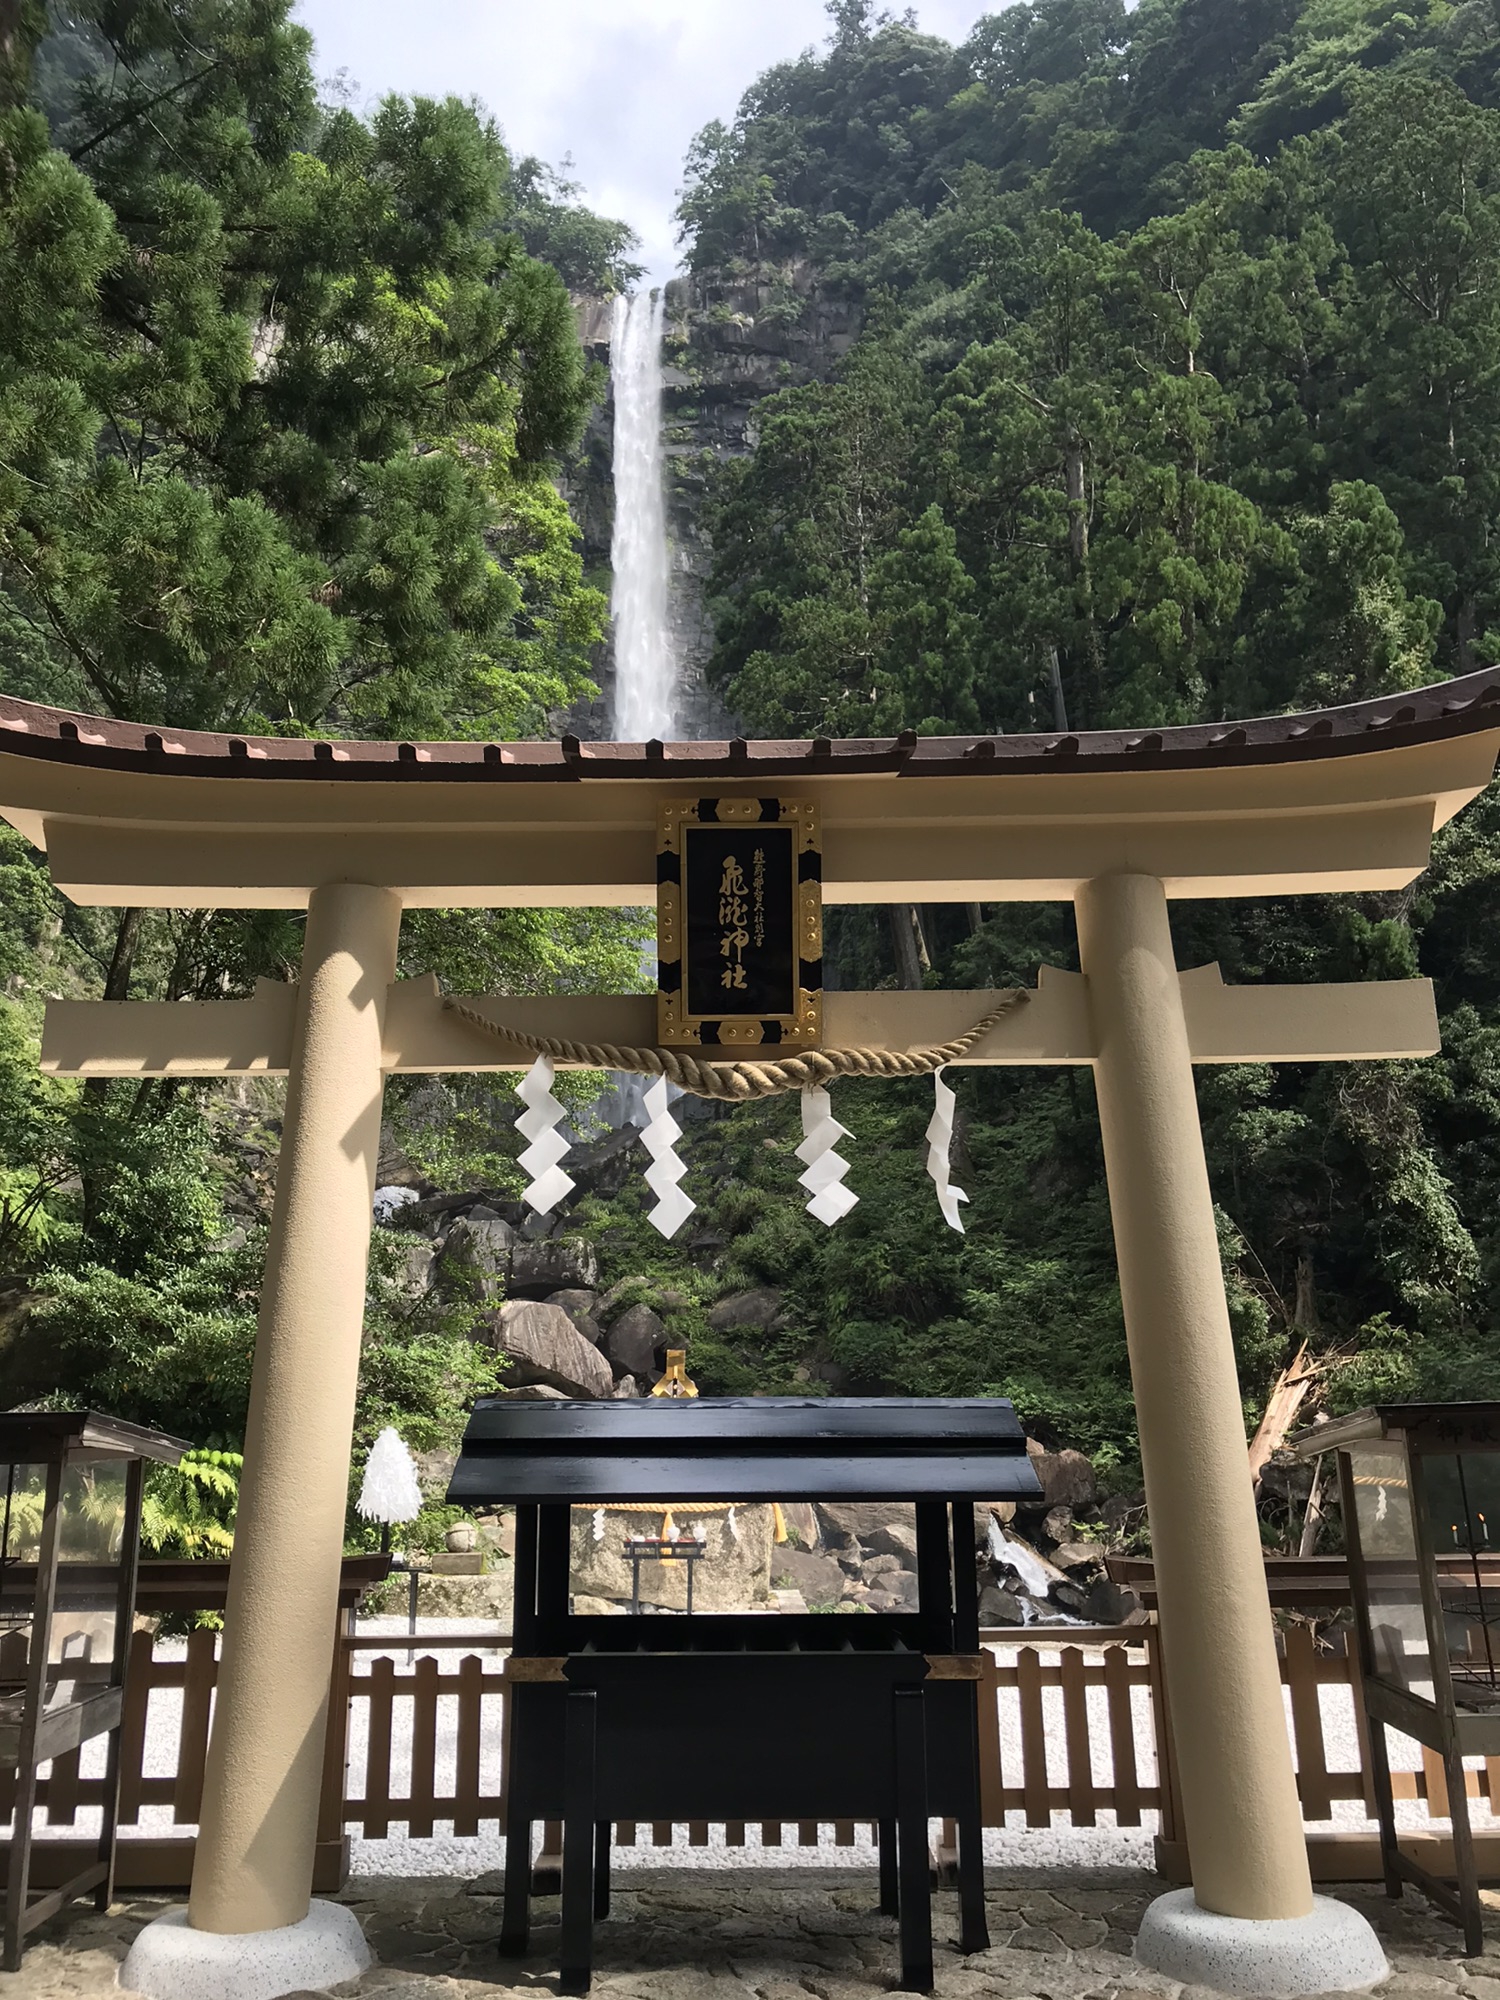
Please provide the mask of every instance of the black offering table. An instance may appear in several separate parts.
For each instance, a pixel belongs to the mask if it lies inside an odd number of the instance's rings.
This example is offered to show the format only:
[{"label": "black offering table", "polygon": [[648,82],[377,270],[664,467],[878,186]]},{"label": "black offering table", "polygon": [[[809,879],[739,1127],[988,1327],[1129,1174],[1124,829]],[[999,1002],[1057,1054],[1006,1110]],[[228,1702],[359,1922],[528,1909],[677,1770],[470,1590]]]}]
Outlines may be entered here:
[{"label": "black offering table", "polygon": [[[476,1405],[447,1498],[466,1507],[505,1502],[517,1505],[516,1582],[507,1782],[507,1860],[501,1952],[520,1955],[528,1944],[532,1823],[563,1821],[561,1990],[589,1990],[593,1917],[608,1913],[609,1840],[614,1821],[873,1820],[880,1829],[880,1909],[899,1916],[903,1990],[929,1991],[933,1983],[928,1818],[952,1817],[959,1828],[960,1950],[986,1950],[977,1744],[978,1615],[973,1502],[1034,1497],[1039,1489],[1012,1406],[1003,1400],[707,1399],[603,1403],[491,1400]],[[919,1607],[884,1613],[656,1616],[574,1615],[569,1591],[572,1505],[816,1500],[913,1502]]]}]

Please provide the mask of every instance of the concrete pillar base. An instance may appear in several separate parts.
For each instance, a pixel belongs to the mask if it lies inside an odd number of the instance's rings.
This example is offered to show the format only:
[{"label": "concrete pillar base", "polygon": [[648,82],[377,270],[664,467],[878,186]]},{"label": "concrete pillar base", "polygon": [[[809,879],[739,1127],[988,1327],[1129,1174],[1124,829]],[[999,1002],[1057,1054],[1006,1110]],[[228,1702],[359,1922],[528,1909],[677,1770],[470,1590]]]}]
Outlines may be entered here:
[{"label": "concrete pillar base", "polygon": [[121,1988],[151,2000],[276,2000],[280,1996],[324,1989],[360,1976],[374,1961],[354,1912],[340,1905],[314,1899],[305,1918],[289,1926],[247,1933],[218,1933],[190,1927],[185,1908],[170,1910],[146,1926],[133,1943],[118,1976]]},{"label": "concrete pillar base", "polygon": [[1390,1970],[1377,1936],[1365,1918],[1349,1906],[1327,1897],[1315,1897],[1312,1913],[1302,1918],[1267,1920],[1235,1918],[1200,1909],[1190,1888],[1170,1892],[1147,1906],[1134,1953],[1140,1964],[1190,1985],[1207,1987],[1230,1996],[1254,1996],[1254,2000],[1302,2000],[1302,1996],[1365,1991],[1387,1978]]}]

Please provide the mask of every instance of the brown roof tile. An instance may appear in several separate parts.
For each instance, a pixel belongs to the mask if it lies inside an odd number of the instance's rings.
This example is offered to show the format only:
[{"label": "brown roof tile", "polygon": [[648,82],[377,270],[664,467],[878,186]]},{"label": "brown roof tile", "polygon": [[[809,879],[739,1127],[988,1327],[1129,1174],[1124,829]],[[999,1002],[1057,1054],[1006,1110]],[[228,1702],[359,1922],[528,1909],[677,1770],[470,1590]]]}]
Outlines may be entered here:
[{"label": "brown roof tile", "polygon": [[925,775],[1105,769],[1241,766],[1329,757],[1500,728],[1500,671],[1488,670],[1423,689],[1321,711],[1145,731],[1044,732],[986,737],[916,736],[831,740],[765,739],[635,743],[559,741],[407,743],[246,737],[150,726],[58,710],[0,695],[0,754],[22,754],[78,766],[260,779],[537,782],[660,777],[665,773],[708,782],[747,777],[786,779],[813,772],[906,772]]}]

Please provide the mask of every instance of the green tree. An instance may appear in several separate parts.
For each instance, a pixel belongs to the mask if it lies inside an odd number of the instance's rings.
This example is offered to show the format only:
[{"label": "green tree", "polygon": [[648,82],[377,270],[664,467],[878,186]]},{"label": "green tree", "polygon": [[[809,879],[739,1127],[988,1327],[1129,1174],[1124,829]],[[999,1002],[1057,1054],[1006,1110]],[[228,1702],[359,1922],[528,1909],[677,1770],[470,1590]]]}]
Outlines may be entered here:
[{"label": "green tree", "polygon": [[[1489,1],[1265,0],[1229,14],[1203,0],[1036,0],[989,17],[951,57],[945,101],[893,118],[881,54],[893,29],[851,8],[831,44],[761,78],[689,187],[682,216],[704,298],[756,261],[812,259],[798,283],[841,295],[861,325],[847,358],[811,352],[819,378],[763,402],[752,454],[724,474],[712,513],[718,678],[746,723],[769,734],[1101,726],[1146,729],[1390,694],[1495,659],[1497,154],[1496,15]],[[1439,836],[1428,875],[1401,894],[1173,908],[1180,962],[1216,960],[1235,983],[1434,976],[1445,1050],[1430,1063],[1205,1071],[1200,1091],[1247,1406],[1302,1337],[1327,1355],[1339,1402],[1384,1383],[1406,1393],[1464,1393],[1485,1377],[1500,1286],[1500,969],[1490,917],[1500,850],[1500,802],[1490,796]],[[841,1115],[860,1126],[859,1208],[832,1237],[807,1242],[772,1206],[774,1121],[736,1110],[703,1158],[732,1181],[709,1225],[731,1235],[722,1283],[778,1282],[854,1384],[968,1392],[1003,1385],[1051,1432],[1131,1447],[1094,1113],[1084,1079],[1009,1075],[963,1084],[971,1231],[962,1244],[909,1234],[918,1172],[897,1090],[853,1098]],[[1073,957],[1071,926],[1059,912],[938,908],[921,914],[936,983],[1005,983]],[[826,949],[843,983],[901,977],[878,912],[831,912]],[[913,63],[912,106],[942,59]],[[687,1277],[655,1264],[663,1296]]]},{"label": "green tree", "polygon": [[79,375],[86,394],[67,456],[57,450],[0,527],[0,584],[92,703],[135,718],[218,727],[517,734],[580,691],[603,606],[583,585],[574,532],[546,477],[549,457],[574,439],[587,401],[586,379],[566,294],[557,276],[496,230],[509,165],[494,128],[461,103],[387,100],[366,125],[346,111],[314,115],[304,34],[262,0],[209,0],[83,20],[114,59],[60,91],[53,122],[73,164],[50,152],[44,164],[93,223],[114,230],[95,250]]},{"label": "green tree", "polygon": [[1448,654],[1460,672],[1489,657],[1485,630],[1496,614],[1499,580],[1489,527],[1500,501],[1500,362],[1500,112],[1473,106],[1453,85],[1399,73],[1367,83],[1357,93],[1332,168],[1334,202],[1356,271],[1348,335],[1354,378],[1346,454],[1350,468],[1375,480],[1400,519],[1412,546],[1415,584],[1444,605]]},{"label": "green tree", "polygon": [[[0,276],[9,292],[0,338],[0,686],[27,696],[173,726],[403,736],[536,734],[585,688],[605,603],[583,580],[577,532],[554,480],[594,397],[564,279],[627,276],[628,232],[578,209],[572,188],[532,160],[515,165],[483,112],[459,101],[386,99],[366,120],[316,102],[308,39],[283,0],[83,0],[20,18],[0,90]],[[87,912],[61,905],[23,843],[8,835],[0,858],[0,1034],[0,1271],[30,1286],[29,1312],[8,1317],[0,1364],[10,1399],[66,1393],[232,1450],[243,1424],[277,1128],[275,1103],[174,1081],[54,1087],[36,1077],[37,988],[124,997],[219,998],[296,969],[301,921],[285,913]],[[594,982],[637,967],[639,920],[626,912],[414,916],[404,964],[483,989]],[[494,1366],[451,1315],[407,1297],[392,1258],[375,1259],[362,1408],[385,1410],[400,1396],[434,1443],[455,1440],[466,1398],[494,1381]],[[209,1532],[178,1491],[183,1537]],[[563,274],[525,249],[525,237],[564,263]]]}]

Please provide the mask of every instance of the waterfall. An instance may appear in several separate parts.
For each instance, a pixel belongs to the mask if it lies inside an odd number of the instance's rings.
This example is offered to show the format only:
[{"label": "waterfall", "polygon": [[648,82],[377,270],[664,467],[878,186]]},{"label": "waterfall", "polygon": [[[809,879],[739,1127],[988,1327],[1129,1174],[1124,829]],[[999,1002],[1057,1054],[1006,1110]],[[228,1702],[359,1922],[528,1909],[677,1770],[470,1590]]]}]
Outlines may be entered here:
[{"label": "waterfall", "polygon": [[635,742],[670,738],[675,728],[676,669],[668,623],[668,573],[661,428],[664,301],[661,292],[614,298],[610,347],[614,408],[614,520],[611,551],[615,678],[614,739]]}]

